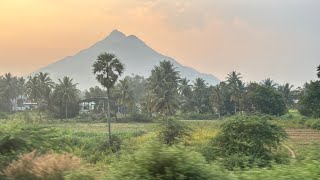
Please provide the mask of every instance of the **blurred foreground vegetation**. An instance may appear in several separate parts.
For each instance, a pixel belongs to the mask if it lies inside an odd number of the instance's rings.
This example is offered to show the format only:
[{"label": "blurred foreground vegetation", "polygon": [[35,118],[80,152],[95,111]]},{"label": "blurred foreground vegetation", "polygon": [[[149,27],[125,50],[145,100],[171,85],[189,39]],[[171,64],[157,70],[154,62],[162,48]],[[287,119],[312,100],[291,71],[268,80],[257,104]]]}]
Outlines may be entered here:
[{"label": "blurred foreground vegetation", "polygon": [[[113,127],[114,143],[109,144],[107,140],[106,123],[91,123],[81,122],[77,119],[60,120],[24,121],[26,116],[36,119],[37,114],[18,113],[14,115],[7,115],[5,119],[1,119],[0,134],[0,168],[2,172],[1,179],[6,179],[5,172],[21,169],[30,168],[30,164],[23,163],[23,158],[30,157],[28,155],[20,156],[36,150],[38,154],[48,158],[61,158],[54,154],[60,154],[64,158],[66,153],[81,159],[81,164],[70,167],[66,167],[63,163],[51,164],[49,168],[57,169],[53,172],[60,174],[52,179],[148,179],[233,179],[320,179],[319,167],[320,157],[318,151],[320,147],[320,134],[317,130],[320,120],[303,117],[296,111],[291,111],[287,114],[280,117],[265,115],[240,115],[220,120],[168,120],[176,123],[165,124],[163,119],[152,123],[114,123]],[[279,136],[279,141],[270,141],[272,149],[265,146],[257,146],[263,136],[268,139],[259,129],[261,123],[261,128],[270,126],[270,130],[264,129],[265,134],[276,132],[284,133],[273,128],[282,128],[288,132],[288,139],[281,140],[285,134]],[[241,133],[241,127],[233,128],[240,131],[233,135],[231,130],[227,130],[230,125],[244,126],[257,132],[256,136],[244,137],[249,133],[245,132]],[[304,133],[309,132],[308,136],[314,136],[313,140],[300,139],[296,137],[291,137],[292,129],[298,131],[304,129]],[[42,174],[46,172],[46,163],[37,163],[32,166],[32,172],[38,172],[40,167]],[[228,138],[235,135],[240,138],[233,137],[230,146],[225,145],[220,146],[219,140],[226,143]],[[49,179],[36,175],[32,175],[30,179]],[[164,136],[174,141],[163,141]],[[256,153],[259,147],[268,149],[261,149],[260,153]],[[36,162],[41,162],[41,157]],[[229,147],[232,149],[220,149]],[[295,157],[291,156],[293,151]],[[23,173],[22,177],[27,178]],[[277,146],[272,145],[277,142]],[[17,160],[14,165],[13,160]]]}]

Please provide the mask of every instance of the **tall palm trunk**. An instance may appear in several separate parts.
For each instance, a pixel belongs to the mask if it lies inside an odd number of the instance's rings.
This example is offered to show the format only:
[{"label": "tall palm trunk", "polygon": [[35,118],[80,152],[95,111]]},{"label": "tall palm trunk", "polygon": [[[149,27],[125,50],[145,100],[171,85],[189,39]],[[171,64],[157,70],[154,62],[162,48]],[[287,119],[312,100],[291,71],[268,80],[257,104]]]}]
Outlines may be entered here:
[{"label": "tall palm trunk", "polygon": [[66,102],[66,107],[65,112],[66,110],[65,114],[66,120],[68,117],[68,106]]},{"label": "tall palm trunk", "polygon": [[108,129],[109,143],[112,143],[111,138],[111,122],[110,107],[110,98],[109,100],[110,95],[109,88],[107,88],[107,117],[108,125]]}]

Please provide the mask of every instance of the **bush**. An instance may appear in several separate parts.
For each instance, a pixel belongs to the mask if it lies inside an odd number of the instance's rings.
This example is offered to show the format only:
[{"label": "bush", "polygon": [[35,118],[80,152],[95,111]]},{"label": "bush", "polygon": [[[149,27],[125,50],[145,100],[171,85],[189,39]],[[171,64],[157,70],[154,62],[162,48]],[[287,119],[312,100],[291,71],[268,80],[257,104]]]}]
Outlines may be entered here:
[{"label": "bush", "polygon": [[114,122],[123,123],[133,122],[142,123],[148,123],[153,122],[153,121],[152,117],[149,116],[143,113],[134,113],[130,114],[125,117],[120,117],[120,118],[118,117],[117,119],[113,119]]},{"label": "bush", "polygon": [[310,119],[306,121],[305,120],[305,125],[310,128],[320,130],[320,119]]},{"label": "bush", "polygon": [[228,179],[219,169],[213,166],[210,166],[206,163],[204,158],[198,153],[186,150],[184,147],[169,147],[164,145],[158,144],[150,144],[139,151],[127,157],[123,157],[120,162],[111,167],[109,172],[109,176],[105,179],[116,180],[120,179],[125,180],[153,179],[160,180],[171,180],[177,179],[186,180],[190,179],[191,180]]},{"label": "bush", "polygon": [[110,150],[115,153],[116,152],[120,151],[122,142],[121,138],[117,137],[119,136],[113,135],[111,137],[111,141],[108,139],[105,143],[100,146],[100,150],[104,150],[106,149]]},{"label": "bush", "polygon": [[158,135],[158,137],[160,140],[162,142],[168,145],[171,145],[177,142],[179,142],[183,140],[184,138],[188,138],[191,137],[190,132],[192,130],[181,122],[177,120],[171,119],[165,119],[163,120],[162,121],[162,126],[160,131]]},{"label": "bush", "polygon": [[279,149],[280,144],[283,140],[287,138],[286,132],[280,127],[276,125],[269,123],[267,120],[261,119],[257,116],[238,116],[233,119],[228,120],[222,124],[221,129],[217,136],[214,138],[210,144],[211,151],[215,156],[210,157],[218,157],[223,158],[224,164],[228,169],[232,170],[235,168],[242,168],[256,166],[262,167],[270,165],[271,161],[275,159],[274,152]]},{"label": "bush", "polygon": [[69,154],[52,154],[38,155],[36,151],[30,152],[32,153],[25,154],[18,159],[12,162],[4,171],[4,175],[10,179],[23,180],[54,180],[64,179],[64,172],[80,167],[80,159],[73,156]]},{"label": "bush", "polygon": [[7,113],[1,112],[0,113],[0,119],[8,119],[9,117]]},{"label": "bush", "polygon": [[59,150],[61,146],[61,142],[57,138],[56,129],[47,128],[35,125],[28,125],[21,122],[8,122],[0,126],[0,170],[7,166],[10,161],[17,158],[19,154],[23,154],[29,152],[33,149],[37,149],[41,152],[45,152],[49,150]]},{"label": "bush", "polygon": [[185,113],[187,114],[183,114],[179,115],[179,118],[183,120],[209,120],[218,119],[219,117],[217,115],[209,113],[208,114],[192,113]]},{"label": "bush", "polygon": [[95,179],[92,173],[90,175],[88,171],[87,173],[86,170],[84,172],[79,170],[75,170],[77,171],[72,171],[68,173],[69,174],[65,176],[64,179],[67,180],[95,180]]}]

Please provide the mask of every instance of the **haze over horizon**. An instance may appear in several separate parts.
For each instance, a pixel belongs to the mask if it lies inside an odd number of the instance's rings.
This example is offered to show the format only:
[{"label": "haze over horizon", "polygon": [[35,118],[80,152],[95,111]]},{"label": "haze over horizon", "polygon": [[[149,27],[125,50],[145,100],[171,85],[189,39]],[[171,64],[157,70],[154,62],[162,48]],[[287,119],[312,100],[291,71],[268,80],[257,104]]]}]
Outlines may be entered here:
[{"label": "haze over horizon", "polygon": [[136,35],[152,48],[163,54],[174,58],[182,64],[192,67],[201,72],[212,74],[223,80],[229,72],[235,70],[241,73],[245,81],[260,81],[269,77],[280,83],[289,82],[299,87],[305,82],[316,78],[316,68],[320,63],[320,18],[320,1],[314,0],[264,0],[259,2],[250,0],[232,0],[228,1],[218,0],[179,0],[175,1],[163,0],[108,0],[84,0],[80,2],[75,0],[62,1],[44,0],[2,0],[0,8],[0,74],[10,72],[16,75],[26,75],[65,57],[73,55],[106,37],[112,30],[116,29],[129,35]]}]

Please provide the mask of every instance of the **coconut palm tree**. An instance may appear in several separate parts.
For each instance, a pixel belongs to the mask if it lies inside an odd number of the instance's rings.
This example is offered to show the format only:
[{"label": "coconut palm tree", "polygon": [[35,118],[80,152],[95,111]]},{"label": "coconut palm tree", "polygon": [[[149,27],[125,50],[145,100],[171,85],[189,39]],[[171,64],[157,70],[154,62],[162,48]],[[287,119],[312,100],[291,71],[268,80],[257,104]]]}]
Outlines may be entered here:
[{"label": "coconut palm tree", "polygon": [[54,87],[54,83],[51,78],[50,78],[48,73],[45,73],[41,72],[35,75],[37,76],[39,83],[39,87],[41,91],[41,100],[40,100],[38,105],[41,112],[41,109],[46,110],[47,106],[48,106],[50,97],[52,90]]},{"label": "coconut palm tree", "polygon": [[268,78],[264,80],[261,82],[261,85],[268,86],[266,87],[277,88],[275,87],[279,85],[272,80],[273,79]]},{"label": "coconut palm tree", "polygon": [[54,95],[53,95],[57,100],[62,102],[65,106],[65,117],[67,120],[68,116],[68,105],[72,103],[77,101],[79,98],[80,91],[77,88],[77,83],[73,83],[73,79],[70,78],[65,76],[63,79],[58,79],[59,83],[56,86],[54,91]]},{"label": "coconut palm tree", "polygon": [[[127,108],[133,107],[135,103],[134,100],[134,96],[133,92],[130,88],[129,86],[129,82],[127,78],[124,79],[119,81],[118,88],[117,88],[119,92],[120,96],[120,101],[119,101],[121,105],[126,107]],[[126,116],[126,113],[125,114]]]},{"label": "coconut palm tree", "polygon": [[186,78],[183,78],[179,81],[179,85],[178,90],[181,97],[180,106],[180,107],[183,112],[187,112],[191,110],[193,110],[192,104],[192,85],[188,83],[191,81]]},{"label": "coconut palm tree", "polygon": [[151,112],[159,113],[159,114],[167,116],[168,115],[174,115],[176,109],[178,108],[179,102],[178,95],[179,97],[178,88],[178,83],[180,79],[179,73],[170,61],[161,61],[159,66],[155,66],[151,72],[151,76],[147,80],[146,86],[147,92],[147,105]]},{"label": "coconut palm tree", "polygon": [[96,78],[101,85],[107,89],[107,110],[108,126],[109,140],[111,144],[111,131],[110,102],[109,97],[110,99],[110,91],[115,85],[120,75],[121,76],[122,75],[124,70],[124,66],[120,61],[114,54],[108,53],[103,53],[98,56],[96,61],[93,65],[93,72],[96,77]]},{"label": "coconut palm tree", "polygon": [[317,69],[317,75],[319,79],[320,77],[320,64]]},{"label": "coconut palm tree", "polygon": [[213,89],[212,93],[210,97],[210,99],[213,104],[213,106],[212,106],[217,113],[218,113],[219,118],[219,120],[225,108],[224,99],[222,88],[223,84],[221,83],[217,85],[213,88]]},{"label": "coconut palm tree", "polygon": [[43,92],[43,98],[46,100],[50,99],[49,98],[49,96],[52,90],[53,87],[54,89],[54,83],[51,78],[50,78],[48,73],[45,73],[41,72],[36,75],[38,77],[39,81],[39,85],[41,89]]},{"label": "coconut palm tree", "polygon": [[12,102],[17,98],[18,94],[18,80],[16,76],[14,76],[10,73],[6,73],[5,75],[0,77],[1,82],[0,83],[0,92],[3,96],[5,100],[8,105],[8,108],[11,113],[12,109]]},{"label": "coconut palm tree", "polygon": [[294,99],[294,91],[292,90],[294,86],[289,84],[290,83],[286,83],[286,84],[278,86],[278,90],[281,94],[282,95],[286,102],[286,104],[288,107],[293,105],[294,101],[293,103]]},{"label": "coconut palm tree", "polygon": [[229,73],[227,79],[228,85],[230,89],[231,92],[230,101],[234,103],[234,112],[236,115],[238,109],[237,104],[239,104],[244,88],[244,85],[241,80],[242,79],[241,74],[236,72],[237,71],[232,71],[234,72]]},{"label": "coconut palm tree", "polygon": [[195,82],[194,80],[193,91],[193,98],[192,98],[194,103],[194,107],[198,114],[199,113],[204,113],[208,111],[209,111],[209,98],[208,87],[204,79],[200,78],[196,78]]},{"label": "coconut palm tree", "polygon": [[18,95],[20,99],[19,103],[21,103],[20,106],[23,102],[23,97],[26,93],[26,82],[24,78],[22,77],[20,77],[19,79],[18,77],[17,88],[18,86],[17,91],[18,89],[17,94]]},{"label": "coconut palm tree", "polygon": [[186,78],[182,78],[180,81],[178,89],[180,94],[181,96],[182,94],[182,96],[187,98],[191,96],[192,90],[192,85],[189,84],[190,80],[189,80]]}]

